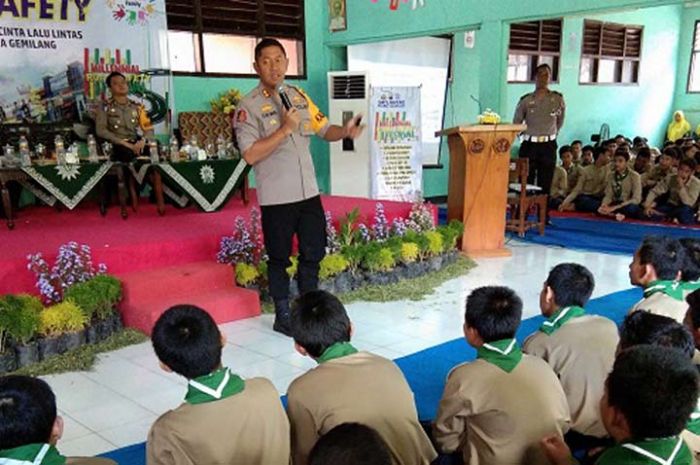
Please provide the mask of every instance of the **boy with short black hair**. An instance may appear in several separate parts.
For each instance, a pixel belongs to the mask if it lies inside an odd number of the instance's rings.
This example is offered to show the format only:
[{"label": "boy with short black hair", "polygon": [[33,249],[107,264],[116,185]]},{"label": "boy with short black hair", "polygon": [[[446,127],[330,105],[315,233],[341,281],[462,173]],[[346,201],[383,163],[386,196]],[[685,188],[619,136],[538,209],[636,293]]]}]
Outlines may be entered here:
[{"label": "boy with short black hair", "polygon": [[684,249],[686,257],[685,266],[682,272],[682,280],[686,282],[694,282],[700,280],[700,239],[694,238],[683,238],[679,240]]},{"label": "boy with short black hair", "polygon": [[651,151],[649,147],[644,146],[639,148],[636,155],[633,168],[640,176],[650,171],[652,167],[651,162]]},{"label": "boy with short black hair", "polygon": [[[595,463],[598,465],[691,465],[692,454],[680,436],[698,400],[698,372],[689,360],[678,349],[641,345],[625,350],[619,354],[605,384],[605,394],[601,402],[601,415],[606,428],[617,444],[603,452]],[[574,463],[570,452],[560,436],[549,436],[542,439],[542,446],[552,465],[569,465]]]},{"label": "boy with short black hair", "polygon": [[385,441],[381,437],[373,428],[357,423],[345,423],[335,427],[321,437],[314,446],[309,457],[309,465],[392,465],[391,455]]},{"label": "boy with short black hair", "polygon": [[645,344],[673,348],[682,352],[691,360],[695,349],[692,334],[687,327],[669,317],[644,311],[638,311],[626,316],[620,328],[620,338],[617,351],[620,352],[631,347]]},{"label": "boy with short black hair", "polygon": [[467,297],[464,328],[465,338],[469,344],[477,349],[477,360],[454,367],[449,374],[433,429],[434,438],[442,452],[448,453],[461,450],[465,464],[543,464],[547,461],[538,445],[540,437],[553,432],[563,434],[568,430],[570,417],[566,397],[554,372],[544,361],[536,357],[522,353],[514,337],[521,320],[522,301],[510,288],[497,286],[488,286],[476,289]]},{"label": "boy with short black hair", "polygon": [[594,154],[595,150],[592,145],[587,145],[582,148],[582,153],[580,161],[580,166],[583,167],[588,166],[594,163]]},{"label": "boy with short black hair", "polygon": [[391,360],[366,352],[360,352],[351,345],[352,326],[342,303],[330,293],[321,290],[308,292],[294,302],[291,314],[291,327],[296,349],[300,354],[313,358],[319,365],[293,381],[288,389],[288,413],[291,425],[293,464],[306,465],[312,448],[319,438],[341,423],[358,422],[374,428],[388,445],[394,465],[429,465],[437,454],[419,422],[412,392],[402,372]]},{"label": "boy with short black hair", "polygon": [[27,376],[8,375],[0,377],[0,464],[15,465],[105,465],[116,464],[112,460],[97,458],[64,457],[55,448],[63,433],[63,420],[57,413],[55,396],[48,384],[40,379]]},{"label": "boy with short black hair", "polygon": [[608,178],[605,194],[600,207],[598,213],[605,216],[614,216],[617,221],[622,221],[628,217],[635,218],[639,216],[641,212],[640,204],[642,197],[641,179],[639,174],[629,168],[628,165],[630,155],[628,151],[624,149],[618,149],[614,158],[614,169]]},{"label": "boy with short black hair", "polygon": [[571,142],[572,162],[576,165],[578,166],[581,162],[582,150],[583,145],[581,140],[575,140]]},{"label": "boy with short black hair", "polygon": [[617,327],[614,322],[604,317],[586,314],[585,307],[594,289],[594,277],[584,266],[572,263],[564,263],[553,267],[545,281],[540,296],[540,310],[547,319],[538,330],[525,340],[523,347],[524,352],[541,358],[548,363],[561,382],[571,413],[571,430],[582,435],[603,439],[607,434],[600,418],[599,402],[603,394],[604,381],[613,365],[618,339]]},{"label": "boy with short black hair", "polygon": [[645,193],[652,188],[660,181],[664,179],[668,176],[676,173],[676,169],[673,166],[673,159],[674,151],[666,148],[657,159],[657,163],[646,173],[642,175],[642,186],[645,191]]},{"label": "boy with short black hair", "polygon": [[610,173],[607,165],[609,160],[605,149],[598,147],[594,154],[595,163],[582,169],[576,185],[559,207],[559,211],[568,211],[573,210],[585,212],[596,212],[599,208],[604,195]]},{"label": "boy with short black hair", "polygon": [[559,148],[559,156],[561,161],[561,165],[556,166],[555,169],[550,192],[550,208],[556,209],[561,203],[578,181],[580,173],[580,167],[573,163],[572,147],[566,145]]},{"label": "boy with short black hair", "polygon": [[635,253],[629,268],[630,283],[642,287],[644,291],[644,297],[630,309],[629,313],[642,310],[669,317],[682,324],[688,306],[684,301],[687,289],[681,280],[686,258],[683,246],[674,238],[663,236],[650,236],[645,238]]},{"label": "boy with short black hair", "polygon": [[289,435],[289,424],[277,391],[270,381],[264,378],[242,379],[220,363],[225,338],[220,332],[211,316],[199,307],[188,305],[179,305],[170,308],[159,317],[151,335],[154,349],[164,370],[177,373],[188,379],[188,390],[182,405],[161,415],[151,427],[146,445],[147,465],[183,464],[255,464],[288,465],[290,456]]},{"label": "boy with short black hair", "polygon": [[[671,175],[660,181],[649,193],[644,204],[644,214],[653,221],[660,221],[667,218],[683,224],[692,224],[696,223],[695,214],[695,208],[700,192],[700,180],[694,176],[696,165],[694,159],[682,159],[679,165],[677,174]],[[657,202],[657,198],[665,194],[669,194],[667,200]]]}]

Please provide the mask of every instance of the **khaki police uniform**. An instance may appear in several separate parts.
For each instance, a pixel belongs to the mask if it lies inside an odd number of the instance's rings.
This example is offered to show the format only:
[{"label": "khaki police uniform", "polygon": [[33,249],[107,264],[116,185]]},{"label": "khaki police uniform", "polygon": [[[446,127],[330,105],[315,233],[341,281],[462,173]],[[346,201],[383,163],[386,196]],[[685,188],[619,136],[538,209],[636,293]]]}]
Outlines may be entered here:
[{"label": "khaki police uniform", "polygon": [[363,351],[326,361],[293,381],[288,390],[288,410],[292,431],[292,449],[294,465],[306,465],[312,447],[320,437],[336,426],[346,422],[358,422],[374,428],[388,445],[394,465],[427,465],[438,456],[426,434],[419,423],[413,394],[401,371],[391,360]]},{"label": "khaki police uniform", "polygon": [[[580,176],[576,185],[564,201],[565,204],[569,204],[575,201],[580,196],[587,196],[601,200],[605,193],[610,172],[607,166],[600,167],[594,164],[581,168]],[[576,208],[579,209],[578,203]]]},{"label": "khaki police uniform", "polygon": [[561,93],[548,90],[546,96],[538,97],[535,92],[524,95],[517,104],[513,120],[514,124],[526,123],[527,127],[523,134],[523,141],[520,147],[519,157],[529,159],[529,173],[528,182],[540,186],[545,193],[550,191],[557,155],[557,145],[556,138],[564,122],[565,112],[565,102]]},{"label": "khaki police uniform", "polygon": [[560,383],[553,371],[544,361],[536,357],[524,354],[516,367],[509,373],[482,358],[456,367],[449,374],[433,430],[438,447],[444,452],[462,451],[464,463],[470,465],[546,465],[550,464],[538,444],[545,435],[558,434],[562,435],[568,431],[570,418],[567,400]]},{"label": "khaki police uniform", "polygon": [[540,331],[535,332],[526,339],[522,351],[540,358],[549,364],[560,381],[566,396],[571,415],[571,429],[581,434],[601,438],[608,435],[600,417],[600,400],[604,393],[605,380],[612,369],[619,338],[617,327],[613,321],[599,316],[585,315],[569,320],[550,335]]},{"label": "khaki police uniform", "polygon": [[[297,233],[300,256],[298,277],[301,294],[317,288],[319,264],[325,253],[326,240],[325,231],[325,216],[321,202],[310,147],[312,134],[323,137],[330,126],[328,119],[305,93],[296,87],[286,86],[285,91],[294,107],[300,112],[301,122],[298,130],[285,139],[269,156],[253,165],[255,175],[257,198],[261,208],[263,232],[266,250],[269,256],[268,274],[270,293],[276,303],[276,310],[287,316],[288,311],[289,277],[286,272],[292,250],[292,237]],[[234,117],[234,130],[241,153],[245,154],[257,141],[269,137],[278,130],[283,123],[283,106],[279,97],[271,93],[260,84],[241,100]]]},{"label": "khaki police uniform", "polygon": [[[152,140],[154,136],[153,126],[143,105],[130,100],[125,104],[119,104],[113,98],[98,108],[96,116],[96,133],[98,137],[112,143],[114,158],[120,161],[129,161],[134,158],[133,152],[120,144],[125,141],[133,143],[142,138]],[[147,153],[148,147],[144,147],[144,152]]]},{"label": "khaki police uniform", "polygon": [[239,393],[215,401],[197,404],[184,403],[175,409],[167,412],[159,417],[150,430],[146,447],[147,465],[259,464],[288,465],[290,456],[289,435],[289,424],[277,391],[269,380],[262,378],[245,379],[245,388]]}]

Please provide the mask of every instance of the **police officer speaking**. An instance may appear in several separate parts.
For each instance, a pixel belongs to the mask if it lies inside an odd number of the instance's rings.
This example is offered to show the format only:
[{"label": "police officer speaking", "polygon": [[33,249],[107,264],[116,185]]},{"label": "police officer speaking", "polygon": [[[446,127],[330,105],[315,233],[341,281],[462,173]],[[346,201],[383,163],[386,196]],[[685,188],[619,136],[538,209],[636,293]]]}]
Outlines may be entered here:
[{"label": "police officer speaking", "polygon": [[322,206],[309,147],[311,136],[315,134],[329,142],[358,137],[363,129],[359,124],[360,114],[343,126],[331,125],[326,117],[300,88],[283,84],[289,61],[284,48],[277,40],[267,38],[256,45],[254,67],[260,79],[260,84],[241,100],[234,117],[234,128],[238,144],[245,161],[252,166],[255,174],[258,201],[260,205],[265,248],[268,255],[268,277],[270,293],[275,305],[275,321],[272,329],[290,336],[289,303],[289,277],[286,270],[290,263],[293,235],[297,234],[299,251],[298,280],[300,294],[317,289],[319,265],[325,254],[326,240],[324,211]]},{"label": "police officer speaking", "polygon": [[528,183],[537,185],[542,188],[544,194],[549,195],[556,162],[557,146],[556,138],[563,124],[565,115],[565,105],[563,96],[559,93],[548,89],[552,71],[548,63],[537,66],[536,73],[536,88],[534,92],[524,95],[520,100],[516,108],[513,120],[514,124],[526,124],[527,128],[522,136],[523,141],[520,147],[519,157],[529,159],[529,170]]}]

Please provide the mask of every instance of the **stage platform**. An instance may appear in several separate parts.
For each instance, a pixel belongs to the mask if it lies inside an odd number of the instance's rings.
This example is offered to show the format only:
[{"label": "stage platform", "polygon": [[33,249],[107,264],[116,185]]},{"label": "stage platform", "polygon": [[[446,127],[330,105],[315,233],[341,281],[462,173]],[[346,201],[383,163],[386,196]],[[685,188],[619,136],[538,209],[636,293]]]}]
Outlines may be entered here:
[{"label": "stage platform", "polygon": [[[60,245],[72,241],[91,246],[94,263],[106,263],[109,272],[124,280],[124,300],[121,307],[126,324],[148,332],[158,315],[170,304],[187,302],[209,307],[218,323],[258,315],[260,310],[256,293],[235,287],[231,267],[215,263],[221,237],[232,232],[235,218],[240,215],[247,219],[251,208],[258,208],[254,189],[249,205],[245,207],[240,199],[232,199],[221,211],[206,214],[193,207],[183,209],[167,206],[165,216],[159,216],[154,205],[142,202],[137,212],[130,211],[127,219],[122,219],[117,208],[113,206],[103,218],[96,205],[79,206],[75,210],[59,212],[49,207],[31,207],[19,211],[14,231],[0,227],[0,294],[24,292],[36,293],[34,275],[27,270],[27,256],[40,251],[51,265]],[[337,220],[356,207],[360,209],[362,221],[371,224],[377,200],[330,196],[323,196],[323,205]],[[411,203],[382,201],[389,221],[398,216],[406,216],[411,210]]]}]

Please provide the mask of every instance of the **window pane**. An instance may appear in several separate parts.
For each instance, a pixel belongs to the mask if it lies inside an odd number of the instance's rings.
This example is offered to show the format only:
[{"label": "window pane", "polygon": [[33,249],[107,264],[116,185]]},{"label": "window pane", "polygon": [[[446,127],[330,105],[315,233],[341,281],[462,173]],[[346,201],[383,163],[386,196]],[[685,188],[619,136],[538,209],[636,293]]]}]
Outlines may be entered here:
[{"label": "window pane", "polygon": [[602,83],[615,83],[615,75],[617,60],[601,59],[599,61],[598,77],[597,82]]},{"label": "window pane", "polygon": [[579,79],[581,83],[593,83],[593,76],[594,58],[582,58],[580,66],[580,75]]},{"label": "window pane", "polygon": [[689,92],[700,92],[700,62],[699,64],[700,56],[700,52],[695,52],[692,57],[691,64],[691,68],[688,89]]},{"label": "window pane", "polygon": [[255,72],[253,67],[256,39],[252,37],[219,34],[203,33],[204,58],[205,70],[208,73],[221,73],[254,74]]},{"label": "window pane", "polygon": [[169,51],[170,67],[172,71],[193,72],[201,71],[198,58],[198,36],[192,32],[176,31],[168,31],[168,47]]},{"label": "window pane", "polygon": [[508,60],[508,72],[507,74],[509,82],[526,82],[530,81],[530,67],[531,57],[528,55],[509,55]]},{"label": "window pane", "polygon": [[634,61],[624,61],[622,65],[622,71],[621,82],[626,83],[635,83],[639,80],[637,78],[638,74],[637,69],[638,71],[638,62]]},{"label": "window pane", "polygon": [[304,65],[303,54],[303,43],[293,39],[276,38],[283,45],[289,61],[288,69],[286,75],[289,76],[299,76],[304,74],[303,63]]}]

